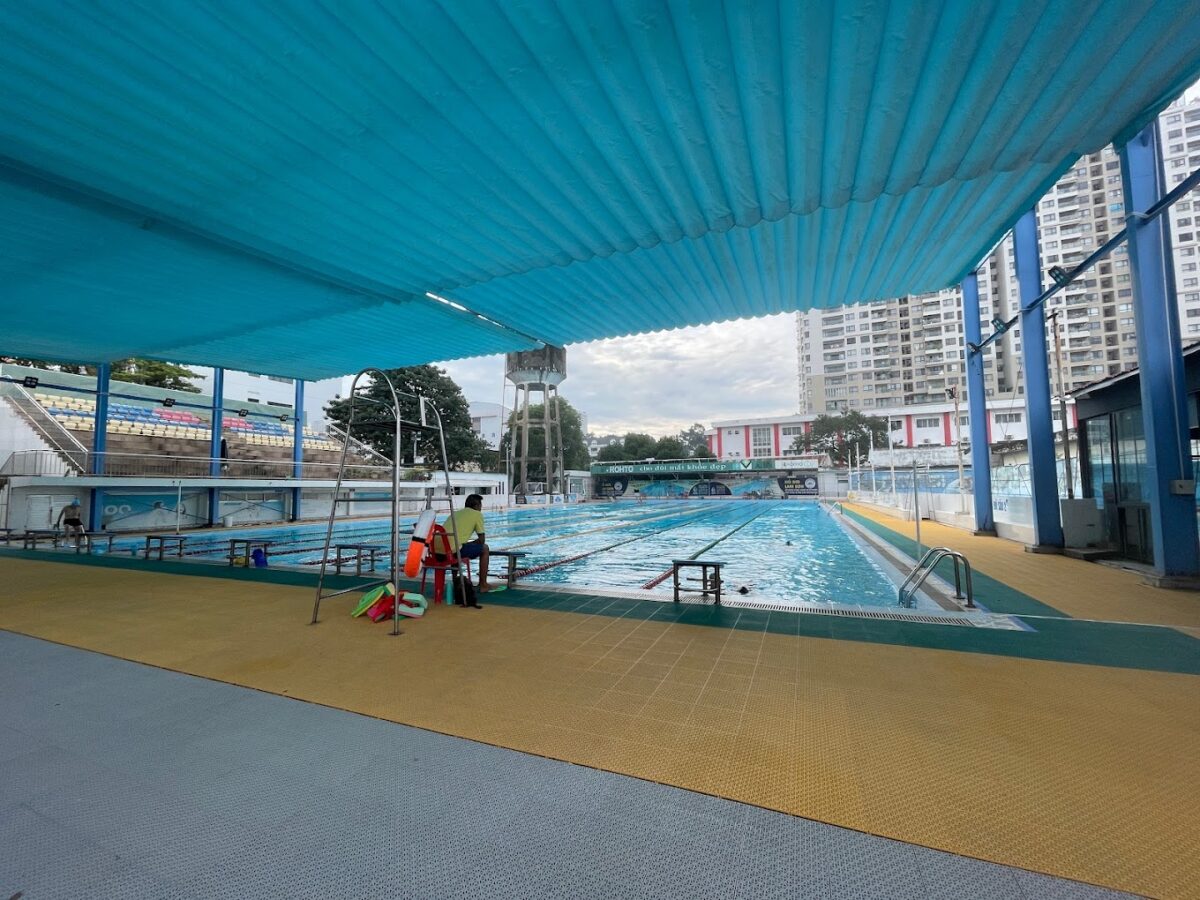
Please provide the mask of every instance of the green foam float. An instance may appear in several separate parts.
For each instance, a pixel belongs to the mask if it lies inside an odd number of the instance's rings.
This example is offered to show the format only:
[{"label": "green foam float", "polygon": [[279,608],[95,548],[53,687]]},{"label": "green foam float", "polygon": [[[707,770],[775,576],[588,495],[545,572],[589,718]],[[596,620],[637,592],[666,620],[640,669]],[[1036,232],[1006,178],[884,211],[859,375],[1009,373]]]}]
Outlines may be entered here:
[{"label": "green foam float", "polygon": [[385,594],[395,594],[395,587],[390,582],[373,589],[365,593],[351,614],[352,617],[360,617],[378,600]]}]

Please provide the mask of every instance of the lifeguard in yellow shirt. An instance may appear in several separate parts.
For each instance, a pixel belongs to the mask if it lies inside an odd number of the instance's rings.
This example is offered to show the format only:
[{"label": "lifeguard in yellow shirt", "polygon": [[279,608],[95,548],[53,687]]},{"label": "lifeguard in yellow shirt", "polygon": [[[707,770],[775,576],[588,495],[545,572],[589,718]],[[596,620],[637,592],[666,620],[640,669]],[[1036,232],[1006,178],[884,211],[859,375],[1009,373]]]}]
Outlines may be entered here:
[{"label": "lifeguard in yellow shirt", "polygon": [[[443,541],[440,535],[434,538],[435,557],[444,557],[448,552],[453,553],[458,545],[457,541],[462,541],[460,559],[477,559],[479,563],[479,589],[480,593],[489,591],[489,585],[487,580],[489,560],[489,548],[485,541],[485,526],[482,511],[483,496],[478,494],[471,494],[466,498],[464,507],[454,511],[442,524],[447,536]],[[474,540],[466,539],[474,534]],[[445,546],[437,546],[449,543],[449,549]]]}]

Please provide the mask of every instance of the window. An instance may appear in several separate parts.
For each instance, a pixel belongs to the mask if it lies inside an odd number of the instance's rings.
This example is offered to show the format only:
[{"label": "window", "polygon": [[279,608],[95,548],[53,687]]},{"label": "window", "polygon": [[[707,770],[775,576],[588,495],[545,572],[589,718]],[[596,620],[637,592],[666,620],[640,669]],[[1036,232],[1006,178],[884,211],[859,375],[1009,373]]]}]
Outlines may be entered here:
[{"label": "window", "polygon": [[751,456],[756,457],[769,457],[774,455],[773,444],[773,428],[769,426],[752,426],[751,431]]},{"label": "window", "polygon": [[941,420],[936,417],[928,417],[926,418],[919,418],[915,419],[915,427],[920,428],[935,428],[940,426]]},{"label": "window", "polygon": [[285,377],[271,376],[267,376],[269,380],[285,384],[294,384],[294,379]]},{"label": "window", "polygon": [[998,424],[1004,424],[1019,423],[1023,421],[1023,414],[1019,412],[1011,412],[1007,413],[995,413],[995,422]]}]

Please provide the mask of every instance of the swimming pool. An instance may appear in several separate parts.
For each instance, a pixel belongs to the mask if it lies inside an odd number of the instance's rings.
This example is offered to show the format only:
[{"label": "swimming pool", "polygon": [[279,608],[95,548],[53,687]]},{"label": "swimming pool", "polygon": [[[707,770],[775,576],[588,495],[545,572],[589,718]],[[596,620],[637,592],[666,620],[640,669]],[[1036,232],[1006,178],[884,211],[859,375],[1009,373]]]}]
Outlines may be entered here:
[{"label": "swimming pool", "polygon": [[[871,552],[824,508],[814,502],[792,501],[720,502],[653,501],[640,504],[599,503],[486,511],[487,539],[492,548],[527,551],[524,566],[535,571],[522,578],[523,583],[630,592],[649,591],[654,597],[671,596],[670,560],[697,557],[725,561],[725,591],[732,594],[743,587],[745,599],[782,604],[844,604],[874,607],[896,607],[896,586]],[[232,529],[192,534],[187,546],[189,558],[218,560],[227,557],[229,537],[259,537],[280,542],[271,548],[270,565],[312,568],[320,563],[325,525],[311,524]],[[334,543],[388,543],[387,519],[356,519],[336,523]],[[133,553],[145,546],[141,537],[115,540],[114,552]]]}]

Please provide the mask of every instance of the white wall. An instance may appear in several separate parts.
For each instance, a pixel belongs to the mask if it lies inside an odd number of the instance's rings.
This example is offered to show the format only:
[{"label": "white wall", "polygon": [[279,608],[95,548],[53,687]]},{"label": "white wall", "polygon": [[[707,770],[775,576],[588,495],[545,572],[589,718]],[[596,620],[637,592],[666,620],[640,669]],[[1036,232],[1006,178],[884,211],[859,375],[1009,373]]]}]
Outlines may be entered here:
[{"label": "white wall", "polygon": [[718,429],[719,433],[721,450],[719,455],[721,459],[736,459],[745,458],[746,432],[750,426],[739,426],[737,427],[723,427]]},{"label": "white wall", "polygon": [[[0,467],[15,452],[29,450],[49,450],[53,449],[42,438],[5,399],[0,398]],[[65,473],[67,468],[65,464],[61,464],[60,472]]]}]

